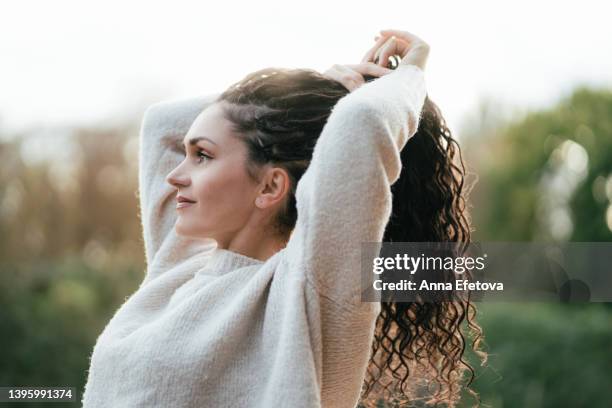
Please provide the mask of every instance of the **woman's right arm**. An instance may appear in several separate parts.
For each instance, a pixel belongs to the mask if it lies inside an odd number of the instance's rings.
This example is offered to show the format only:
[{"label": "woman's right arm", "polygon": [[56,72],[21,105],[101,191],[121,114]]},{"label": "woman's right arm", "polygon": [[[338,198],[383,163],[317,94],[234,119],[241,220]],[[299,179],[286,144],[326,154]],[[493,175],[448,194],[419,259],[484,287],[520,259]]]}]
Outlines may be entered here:
[{"label": "woman's right arm", "polygon": [[177,263],[185,260],[196,254],[200,254],[212,247],[215,242],[191,239],[177,235],[173,227],[177,219],[176,210],[176,189],[166,182],[165,178],[184,158],[182,143],[184,137],[197,115],[215,100],[218,95],[212,94],[203,97],[183,100],[161,102],[150,106],[144,114],[139,137],[139,189],[140,215],[142,226],[147,271],[145,281],[150,279]]}]

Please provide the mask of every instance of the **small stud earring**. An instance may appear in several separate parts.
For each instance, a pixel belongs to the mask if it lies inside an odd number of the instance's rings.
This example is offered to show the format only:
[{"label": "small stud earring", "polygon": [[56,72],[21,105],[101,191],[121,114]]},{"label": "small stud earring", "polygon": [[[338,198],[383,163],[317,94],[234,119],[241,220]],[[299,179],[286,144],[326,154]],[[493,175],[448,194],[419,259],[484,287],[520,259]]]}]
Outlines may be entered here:
[{"label": "small stud earring", "polygon": [[262,202],[260,198],[257,198],[256,200],[256,204],[259,205],[261,205]]}]

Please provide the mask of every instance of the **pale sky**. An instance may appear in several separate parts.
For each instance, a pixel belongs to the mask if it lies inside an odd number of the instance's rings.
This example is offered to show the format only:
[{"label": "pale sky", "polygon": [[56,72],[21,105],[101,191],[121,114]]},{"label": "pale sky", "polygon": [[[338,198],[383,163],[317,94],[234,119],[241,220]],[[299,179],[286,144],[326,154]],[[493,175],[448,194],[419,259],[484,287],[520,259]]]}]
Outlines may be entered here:
[{"label": "pale sky", "polygon": [[3,3],[0,9],[0,127],[6,131],[58,125],[107,123],[132,116],[139,118],[147,105],[163,99],[193,96],[219,92],[248,73],[268,66],[310,68],[323,71],[333,65],[358,63],[380,29],[395,28],[413,32],[429,43],[431,48],[426,74],[429,95],[439,106],[454,131],[482,98],[492,98],[506,105],[523,108],[547,106],[581,83],[612,88],[612,26],[607,1],[588,0],[566,3],[559,1],[397,1],[393,2],[335,1],[260,1],[250,2],[177,0],[170,2],[118,0],[92,1],[40,1],[22,0]]}]

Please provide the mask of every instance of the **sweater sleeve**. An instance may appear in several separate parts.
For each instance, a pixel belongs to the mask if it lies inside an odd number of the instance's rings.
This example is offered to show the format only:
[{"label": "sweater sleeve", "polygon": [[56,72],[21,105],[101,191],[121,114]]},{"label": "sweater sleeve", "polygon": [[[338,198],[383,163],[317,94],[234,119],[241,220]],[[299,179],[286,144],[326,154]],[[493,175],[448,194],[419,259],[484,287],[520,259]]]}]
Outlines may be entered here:
[{"label": "sweater sleeve", "polygon": [[381,242],[391,211],[391,185],[398,179],[401,169],[400,151],[416,132],[420,114],[426,95],[423,71],[416,66],[400,65],[395,71],[363,85],[340,100],[334,107],[314,149],[311,163],[296,187],[297,221],[296,226],[285,249],[290,270],[305,275],[306,280],[318,294],[340,305],[359,305],[361,289],[361,242]]},{"label": "sweater sleeve", "polygon": [[184,260],[207,249],[212,249],[214,242],[183,237],[176,234],[174,227],[177,218],[176,209],[176,189],[166,182],[166,177],[184,158],[182,143],[184,137],[197,115],[214,101],[218,95],[212,94],[204,97],[162,102],[155,104],[148,108],[143,117],[139,138],[139,194],[140,212],[147,269],[147,280],[176,263]]}]

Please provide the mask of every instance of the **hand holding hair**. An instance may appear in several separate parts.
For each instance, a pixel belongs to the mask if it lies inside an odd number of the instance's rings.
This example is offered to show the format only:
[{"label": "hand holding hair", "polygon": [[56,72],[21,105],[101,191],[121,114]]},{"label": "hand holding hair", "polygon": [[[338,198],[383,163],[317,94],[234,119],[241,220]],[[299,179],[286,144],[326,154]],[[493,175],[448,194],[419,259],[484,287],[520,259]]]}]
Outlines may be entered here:
[{"label": "hand holding hair", "polygon": [[323,73],[323,75],[331,79],[339,82],[350,91],[353,91],[365,83],[368,79],[383,76],[393,71],[389,68],[383,67],[372,62],[363,62],[359,64],[335,64]]},{"label": "hand holding hair", "polygon": [[387,65],[390,57],[397,54],[401,57],[400,65],[415,65],[424,71],[430,48],[428,44],[415,35],[406,31],[389,29],[380,31],[381,36],[377,36],[375,45],[366,53],[362,59],[361,63],[372,62],[383,67]]},{"label": "hand holding hair", "polygon": [[[364,56],[359,64],[335,64],[322,75],[339,82],[351,92],[365,83],[392,72],[396,68],[401,65],[414,65],[424,71],[430,48],[428,44],[415,35],[405,31],[388,29],[379,31],[381,35],[375,38],[376,43]],[[387,66],[391,63],[390,68]]]}]

